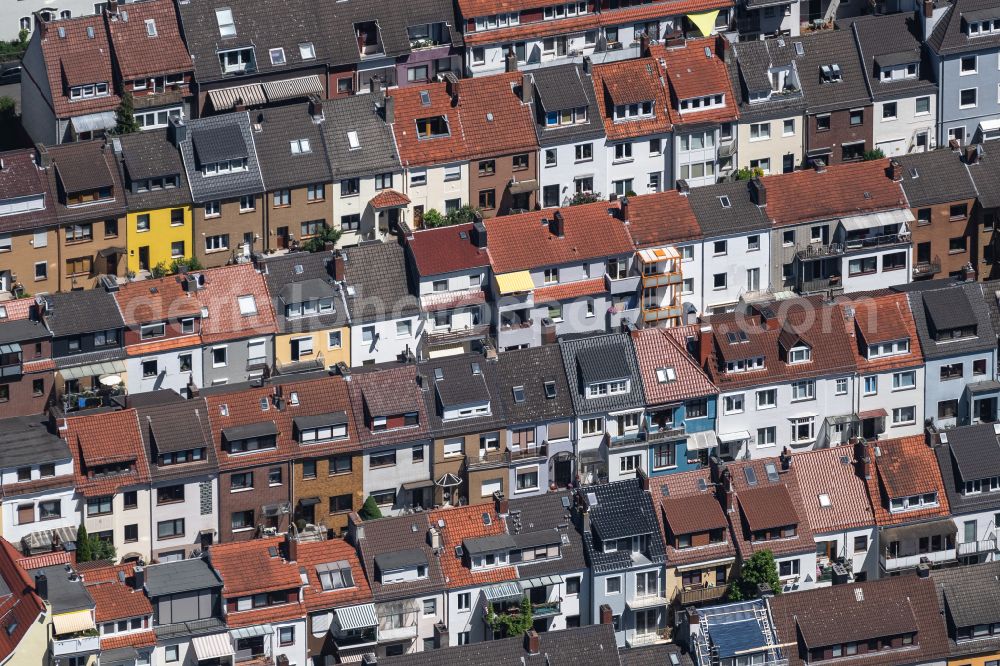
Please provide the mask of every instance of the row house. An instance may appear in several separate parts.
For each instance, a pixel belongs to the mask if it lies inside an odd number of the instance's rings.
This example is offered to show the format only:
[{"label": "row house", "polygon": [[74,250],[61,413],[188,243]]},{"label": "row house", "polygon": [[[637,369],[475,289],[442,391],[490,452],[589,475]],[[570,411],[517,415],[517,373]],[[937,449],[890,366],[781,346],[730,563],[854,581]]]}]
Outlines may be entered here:
[{"label": "row house", "polygon": [[537,345],[567,334],[605,332],[617,329],[624,320],[634,321],[636,314],[636,296],[639,276],[632,274],[630,263],[633,250],[621,208],[603,202],[573,206],[553,212],[541,211],[486,220],[487,248],[493,273],[491,288],[493,303],[492,320],[499,350]]},{"label": "row house", "polygon": [[929,577],[936,587],[938,605],[945,617],[949,666],[974,659],[992,660],[1000,650],[1000,646],[993,628],[995,613],[987,607],[979,604],[979,600],[993,594],[995,581],[990,577],[996,575],[999,565],[993,562],[973,566],[931,571]]},{"label": "row house", "polygon": [[79,573],[71,563],[41,567],[34,572],[34,588],[37,594],[45,603],[46,616],[45,620],[46,638],[40,649],[60,658],[91,666],[98,663],[101,650],[101,641],[96,618],[96,604]]},{"label": "row house", "polygon": [[489,333],[488,306],[486,300],[490,274],[490,259],[486,250],[488,233],[483,222],[478,220],[473,223],[456,225],[410,233],[405,238],[407,261],[412,270],[424,322],[424,333],[418,353],[422,359],[473,351],[481,347]]},{"label": "row house", "polygon": [[52,333],[34,316],[36,308],[33,299],[19,299],[5,303],[0,321],[0,414],[3,418],[43,413],[54,398],[54,376],[55,363],[52,357]]},{"label": "row house", "polygon": [[112,544],[121,559],[149,561],[151,555],[150,542],[152,510],[149,467],[139,430],[137,410],[126,409],[105,414],[76,415],[66,420],[64,429],[60,431],[70,448],[74,458],[77,491],[83,514],[82,524],[90,535]]},{"label": "row house", "polygon": [[634,477],[639,469],[648,469],[649,447],[642,431],[646,401],[640,372],[632,339],[626,332],[559,340],[566,375],[574,407],[573,434],[577,458],[577,480],[587,486]]},{"label": "row house", "polygon": [[84,587],[95,603],[94,614],[100,638],[100,660],[132,666],[151,662],[157,638],[153,628],[154,609],[142,586],[143,577],[141,565],[138,580],[135,574],[136,564],[89,567],[83,573]]},{"label": "row house", "polygon": [[22,96],[25,112],[25,129],[36,143],[56,144],[102,137],[117,125],[116,111],[124,95],[132,95],[136,121],[142,129],[165,128],[170,118],[187,116],[194,65],[181,36],[181,30],[173,4],[166,0],[155,0],[130,8],[111,3],[95,15],[72,18],[48,19],[40,15],[24,56],[24,83]]},{"label": "row house", "polygon": [[49,240],[57,246],[59,233],[55,196],[49,186],[49,176],[40,164],[38,155],[33,149],[4,152],[0,172],[0,220],[0,292],[17,295],[60,290],[60,263],[48,255]]},{"label": "row house", "polygon": [[998,178],[991,168],[997,164],[988,150],[984,151],[980,143],[979,149],[969,151],[965,160],[969,174],[974,184],[978,196],[972,212],[972,233],[975,240],[974,247],[973,267],[980,279],[994,279],[998,276],[996,248],[992,245],[1000,209],[1000,201],[996,195]]}]

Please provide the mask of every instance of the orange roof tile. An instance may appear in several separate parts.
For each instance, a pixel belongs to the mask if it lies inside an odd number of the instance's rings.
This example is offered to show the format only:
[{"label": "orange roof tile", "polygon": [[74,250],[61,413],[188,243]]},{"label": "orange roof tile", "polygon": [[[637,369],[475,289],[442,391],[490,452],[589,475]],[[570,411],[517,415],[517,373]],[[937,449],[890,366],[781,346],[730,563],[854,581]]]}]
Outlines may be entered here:
[{"label": "orange roof tile", "polygon": [[101,639],[100,646],[102,651],[106,651],[126,647],[133,647],[137,648],[150,647],[156,645],[156,635],[152,630],[148,630],[130,634],[126,634],[121,636],[114,636]]},{"label": "orange roof tile", "polygon": [[[302,586],[298,564],[285,559],[285,546],[283,537],[272,537],[246,541],[212,545],[210,549],[211,564],[223,580],[223,594],[228,598],[246,596],[264,592],[297,589]],[[275,549],[278,555],[272,556],[268,550]]]},{"label": "orange roof tile", "polygon": [[[811,525],[816,533],[825,533],[874,525],[875,519],[869,498],[865,481],[858,473],[850,446],[795,453],[792,459],[792,467],[800,487],[805,511]],[[829,502],[821,502],[819,498],[825,495]]]},{"label": "orange roof tile", "polygon": [[[852,347],[859,373],[879,372],[922,364],[922,349],[909,303],[905,294],[885,294],[842,303],[839,307],[844,311],[849,307],[854,310],[853,322],[845,313],[849,334],[855,336],[855,343]],[[867,358],[868,345],[880,342],[896,341],[905,339],[909,341],[909,353],[871,359]]]},{"label": "orange roof tile", "polygon": [[186,335],[182,336],[143,342],[127,346],[126,351],[127,355],[132,356],[141,356],[190,347],[199,347],[201,342],[200,338],[196,335]]},{"label": "orange roof tile", "polygon": [[87,592],[91,595],[95,603],[95,617],[97,623],[152,615],[153,611],[151,604],[145,594],[119,582],[102,582],[86,585]]},{"label": "orange roof tile", "polygon": [[[654,58],[643,57],[593,66],[592,76],[599,106],[604,120],[605,130],[609,141],[670,132],[673,121],[666,92],[661,81],[659,64]],[[615,121],[614,108],[616,104],[638,103],[642,101],[653,101],[653,116],[634,120]]]},{"label": "orange roof tile", "polygon": [[34,298],[21,298],[0,303],[0,307],[2,307],[5,314],[5,318],[0,319],[0,321],[16,320],[27,319],[32,313],[35,303]]},{"label": "orange roof tile", "polygon": [[[493,568],[481,571],[472,571],[462,557],[455,557],[455,547],[462,544],[463,540],[498,535],[506,533],[504,521],[499,519],[493,507],[489,505],[470,505],[472,506],[444,508],[429,513],[431,522],[435,523],[439,520],[444,520],[446,526],[441,530],[443,551],[440,561],[449,588],[461,588],[485,584],[514,580],[518,578],[516,567],[510,566]],[[484,525],[483,514],[490,514],[490,525]]]},{"label": "orange roof tile", "polygon": [[[117,493],[120,488],[148,482],[150,477],[147,458],[143,446],[136,409],[127,409],[122,411],[103,412],[80,416],[71,416],[66,419],[67,428],[63,435],[73,455],[78,490],[88,498]],[[92,476],[94,467],[115,463],[130,463],[131,468],[128,472],[103,476]]]},{"label": "orange roof tile", "polygon": [[[206,285],[196,293],[198,301],[208,310],[209,316],[202,321],[201,334],[203,342],[212,343],[226,340],[273,334],[276,330],[275,318],[272,301],[267,290],[265,278],[250,264],[239,264],[202,271]],[[246,315],[240,313],[239,298],[247,296],[253,297],[256,312]]]},{"label": "orange roof tile", "polygon": [[[868,444],[868,456],[874,468],[866,482],[870,501],[874,509],[876,522],[881,526],[921,521],[930,518],[950,516],[950,507],[938,464],[933,450],[926,443],[923,436],[918,436],[881,440]],[[889,498],[930,492],[937,492],[939,507],[893,513],[889,511]]]},{"label": "orange roof tile", "polygon": [[227,626],[235,628],[257,625],[267,623],[286,621],[298,618],[304,618],[306,614],[305,606],[299,600],[295,602],[281,605],[276,605],[249,611],[238,612],[231,609],[227,610],[226,622]]},{"label": "orange roof tile", "polygon": [[0,614],[4,619],[5,625],[10,631],[0,631],[0,660],[6,660],[16,649],[29,630],[35,625],[35,621],[45,612],[45,605],[34,591],[33,581],[26,571],[14,562],[21,555],[11,544],[1,537],[2,551],[0,555],[0,576],[10,592],[6,597],[0,600]]},{"label": "orange roof tile", "polygon": [[[97,15],[51,21],[40,24],[38,36],[47,73],[55,115],[61,119],[97,112],[114,110],[120,104],[120,97],[114,93],[115,88],[111,51],[103,16]],[[110,95],[74,100],[70,100],[70,87],[98,83],[107,83]]]},{"label": "orange roof tile", "polygon": [[[149,0],[120,7],[117,14],[109,16],[107,23],[111,41],[122,79],[136,79],[171,73],[181,73],[193,70],[193,63],[182,38],[176,11],[172,0]],[[156,35],[150,35],[146,25],[146,21],[153,21]]]},{"label": "orange roof tile", "polygon": [[161,278],[124,283],[114,295],[126,326],[135,326],[140,324],[168,320],[175,320],[181,317],[199,315],[201,311],[201,304],[193,294],[184,288],[184,280],[179,276],[170,276]]},{"label": "orange roof tile", "polygon": [[[401,161],[405,166],[434,165],[456,160],[461,160],[468,150],[459,112],[453,105],[445,83],[432,83],[426,85],[412,86],[391,90],[387,94],[395,100],[393,129]],[[437,116],[447,118],[449,132],[447,136],[422,139],[417,136],[417,120]],[[425,106],[421,99],[425,93],[431,104]]]},{"label": "orange roof tile", "polygon": [[601,25],[608,26],[619,25],[661,17],[676,16],[692,13],[698,13],[727,8],[736,6],[734,0],[666,0],[666,1],[646,3],[636,6],[600,12]]},{"label": "orange roof tile", "polygon": [[35,569],[64,564],[75,564],[75,552],[63,551],[54,551],[52,552],[26,557],[19,557],[16,562],[21,568],[27,571]]},{"label": "orange roof tile", "polygon": [[628,229],[636,248],[653,247],[701,238],[703,234],[688,198],[674,190],[628,198]]},{"label": "orange roof tile", "polygon": [[370,205],[375,209],[381,209],[405,206],[409,204],[411,200],[408,196],[393,189],[389,188],[382,191],[370,200]]},{"label": "orange roof tile", "polygon": [[600,23],[600,16],[595,13],[557,21],[537,21],[495,30],[468,33],[464,37],[466,45],[490,44],[516,40],[545,37],[582,31],[597,27]]},{"label": "orange roof tile", "polygon": [[[371,590],[360,561],[354,548],[344,540],[332,539],[327,541],[297,544],[296,563],[307,571],[308,583],[303,595],[306,608],[311,611],[371,601],[372,597]],[[337,562],[344,561],[349,562],[355,587],[324,591],[316,571],[318,565]]]},{"label": "orange roof tile", "polygon": [[[738,119],[738,112],[726,65],[719,52],[726,48],[726,40],[721,36],[689,40],[681,46],[668,48],[656,43],[650,47],[651,56],[663,60],[672,94],[674,124],[713,122],[726,122]],[[679,100],[718,94],[725,95],[724,105],[706,110],[680,112]],[[705,56],[707,50],[712,57]]]},{"label": "orange roof tile", "polygon": [[25,362],[22,366],[24,373],[29,374],[54,370],[56,366],[54,359],[42,359],[41,360],[29,361]]},{"label": "orange roof tile", "polygon": [[592,279],[569,282],[547,287],[538,288],[533,291],[534,302],[539,304],[558,301],[599,294],[607,292],[607,287],[604,278],[596,278]]}]

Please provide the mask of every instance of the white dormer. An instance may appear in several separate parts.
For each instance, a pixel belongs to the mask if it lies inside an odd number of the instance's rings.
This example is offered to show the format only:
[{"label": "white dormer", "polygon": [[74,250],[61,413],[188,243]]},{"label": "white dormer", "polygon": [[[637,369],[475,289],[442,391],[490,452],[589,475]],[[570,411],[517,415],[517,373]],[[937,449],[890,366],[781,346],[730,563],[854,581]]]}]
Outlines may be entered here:
[{"label": "white dormer", "polygon": [[868,346],[867,359],[872,360],[885,357],[907,354],[910,350],[908,339],[873,344]]},{"label": "white dormer", "polygon": [[604,382],[597,382],[589,384],[585,387],[586,399],[595,398],[628,393],[630,390],[630,380],[626,379]]},{"label": "white dormer", "polygon": [[682,114],[685,113],[723,107],[725,106],[725,94],[717,94],[679,100],[679,110]]}]

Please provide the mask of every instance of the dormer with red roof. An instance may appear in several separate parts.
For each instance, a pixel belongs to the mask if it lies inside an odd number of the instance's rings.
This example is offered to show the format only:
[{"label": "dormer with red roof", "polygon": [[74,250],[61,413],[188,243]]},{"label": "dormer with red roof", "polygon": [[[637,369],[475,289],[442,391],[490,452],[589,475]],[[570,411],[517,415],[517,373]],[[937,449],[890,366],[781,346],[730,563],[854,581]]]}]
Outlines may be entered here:
[{"label": "dormer with red roof", "polygon": [[156,636],[153,631],[153,608],[142,587],[142,577],[136,578],[134,564],[88,568],[84,572],[84,585],[95,604],[95,618],[101,640],[101,650],[105,652],[130,647],[149,658],[156,643]]}]

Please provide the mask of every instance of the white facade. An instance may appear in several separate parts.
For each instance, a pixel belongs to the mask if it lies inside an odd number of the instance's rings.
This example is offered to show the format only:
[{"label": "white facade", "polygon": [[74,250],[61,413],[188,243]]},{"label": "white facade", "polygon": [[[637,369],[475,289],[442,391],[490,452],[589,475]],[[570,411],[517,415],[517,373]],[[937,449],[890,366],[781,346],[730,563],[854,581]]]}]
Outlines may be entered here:
[{"label": "white facade", "polygon": [[[817,560],[816,551],[808,553],[800,553],[789,555],[781,555],[775,556],[775,561],[779,571],[779,579],[782,584],[782,592],[788,592],[806,590],[815,587]],[[783,563],[789,573],[781,576]]]},{"label": "white facade", "polygon": [[884,420],[884,438],[895,438],[922,434],[924,419],[924,384],[925,375],[923,366],[916,366],[873,373],[865,372],[863,368],[859,368],[859,374],[855,383],[855,413],[881,408],[887,413]]},{"label": "white facade", "polygon": [[[909,244],[888,249],[851,253],[844,256],[842,260],[842,285],[845,293],[874,290],[911,282],[912,253]],[[887,261],[887,257],[904,261],[901,267],[895,262]]]},{"label": "white facade", "polygon": [[[693,131],[675,130],[674,140],[674,180],[685,180],[690,187],[694,187],[715,184],[719,177],[719,168],[718,147],[722,139],[720,127],[716,126]],[[726,140],[732,141],[732,125],[728,125],[730,134]]]},{"label": "white facade", "polygon": [[[462,333],[487,322],[487,306],[483,294],[483,287],[488,277],[488,267],[483,266],[472,270],[421,277],[418,287],[424,318],[424,329],[426,334]],[[421,337],[422,344],[421,357],[431,358],[462,353],[468,350],[468,345],[462,342],[439,346],[431,350],[428,346],[428,337]],[[435,308],[435,303],[454,302],[456,306]]]},{"label": "white facade", "polygon": [[803,163],[803,149],[805,130],[805,122],[801,114],[764,120],[744,122],[737,126],[737,168],[761,168],[765,175],[783,173]]},{"label": "white facade", "polygon": [[[814,533],[814,539],[817,544],[833,543],[837,558],[843,558],[850,563],[850,572],[855,576],[861,573],[865,573],[869,581],[878,577],[879,566],[876,539],[877,539],[875,527],[863,527],[849,530],[827,533]],[[830,585],[831,581],[817,582],[817,587]],[[865,547],[860,549],[862,542]]]},{"label": "white facade", "polygon": [[[383,239],[387,230],[379,228],[378,212],[369,205],[370,201],[383,190],[376,188],[376,174],[363,177],[339,180],[335,179],[332,185],[332,204],[333,226],[341,230],[343,235],[338,243],[339,247],[351,246],[366,240]],[[391,187],[399,191],[403,190],[404,174],[394,171],[391,175]],[[353,186],[357,184],[357,191],[353,192]],[[383,178],[383,184],[388,184]]]},{"label": "white facade", "polygon": [[602,194],[607,197],[614,193],[620,197],[633,192],[639,195],[663,191],[666,175],[670,173],[667,167],[669,160],[670,137],[667,133],[625,140],[608,140],[606,144],[607,177]]},{"label": "white facade", "polygon": [[407,350],[415,354],[424,328],[424,322],[418,314],[413,316],[365,323],[355,321],[351,327],[351,365],[356,366],[383,363],[396,360]]},{"label": "white facade", "polygon": [[689,313],[703,313],[705,291],[704,270],[704,254],[701,240],[678,244],[676,247],[681,256],[681,269],[683,277],[681,288],[681,295],[682,309],[685,315]]},{"label": "white facade", "polygon": [[[202,360],[203,350],[198,346],[179,350],[171,350],[160,353],[128,357],[126,361],[127,381],[127,392],[131,394],[164,389],[173,390],[182,395],[186,395],[189,382],[199,387],[203,376],[202,369]],[[182,359],[185,366],[191,370],[182,370]]]},{"label": "white facade", "polygon": [[443,214],[452,209],[456,209],[469,202],[467,198],[469,190],[469,166],[468,161],[422,167],[409,167],[403,172],[402,191],[412,200],[406,211],[407,219],[415,220],[414,209],[419,206],[424,213],[433,209]]},{"label": "white facade", "polygon": [[[216,533],[218,526],[218,478],[210,475],[199,477],[167,481],[154,482],[151,487],[147,520],[151,537],[151,546],[152,556],[163,562],[190,556],[193,551],[201,549],[200,539],[201,533],[212,534],[212,543],[219,541]],[[183,520],[184,531],[182,537],[159,538],[157,526],[158,522]],[[181,501],[158,503],[157,498],[158,488],[183,485],[183,497]]]},{"label": "white facade", "polygon": [[[3,537],[12,544],[18,544],[30,533],[69,527],[75,530],[80,523],[81,515],[79,504],[73,488],[64,488],[20,495],[14,495],[4,498],[2,503],[3,521]],[[34,521],[22,523],[18,521],[18,507],[33,506]],[[57,505],[60,515],[49,514],[48,509]],[[52,515],[51,518],[42,519],[42,504],[46,505],[46,515]]]},{"label": "white facade", "polygon": [[20,1],[15,4],[6,3],[0,7],[0,39],[7,41],[17,40],[22,29],[33,31],[35,26],[34,12],[48,13],[49,19],[70,18],[81,16],[91,15],[95,13],[95,3],[91,0],[29,0]]},{"label": "white facade", "polygon": [[[580,192],[595,192],[606,198],[608,193],[608,160],[600,157],[606,153],[605,142],[602,138],[586,141],[576,141],[571,143],[545,146],[540,149],[538,163],[539,186],[541,194],[539,201],[543,207],[563,207],[569,205],[574,195]],[[556,188],[555,202],[546,199],[553,197],[552,192]],[[554,165],[548,155],[554,151]]]},{"label": "white facade", "polygon": [[[707,313],[732,310],[744,293],[765,290],[769,288],[770,242],[767,229],[746,234],[706,239],[694,246],[695,253],[701,253],[702,275],[693,275],[696,282],[703,285],[701,292],[702,300],[696,304],[700,313]],[[689,278],[685,265],[684,278]]]},{"label": "white facade", "polygon": [[[396,491],[396,504],[381,504],[379,508],[383,515],[398,515],[410,500],[409,493],[400,489],[403,484],[431,479],[430,461],[432,457],[431,443],[425,440],[411,443],[366,449],[362,457],[363,463],[362,475],[363,483],[363,491],[365,498],[374,494],[386,491]],[[372,465],[372,457],[395,451],[395,462],[391,465]],[[420,459],[413,454],[418,451],[421,455]]]},{"label": "white facade", "polygon": [[936,148],[937,101],[935,93],[913,97],[906,97],[894,100],[875,101],[874,105],[873,120],[873,134],[875,147],[882,150],[886,157],[894,157],[914,152],[922,152]]},{"label": "white facade", "polygon": [[[124,486],[108,498],[83,498],[81,504],[84,516],[84,524],[89,535],[110,534],[119,559],[139,555],[145,561],[150,561],[151,553],[150,506],[150,492],[147,486]],[[126,526],[134,528],[137,539],[129,540],[126,531]],[[126,494],[135,493],[135,504],[126,504]]]}]

